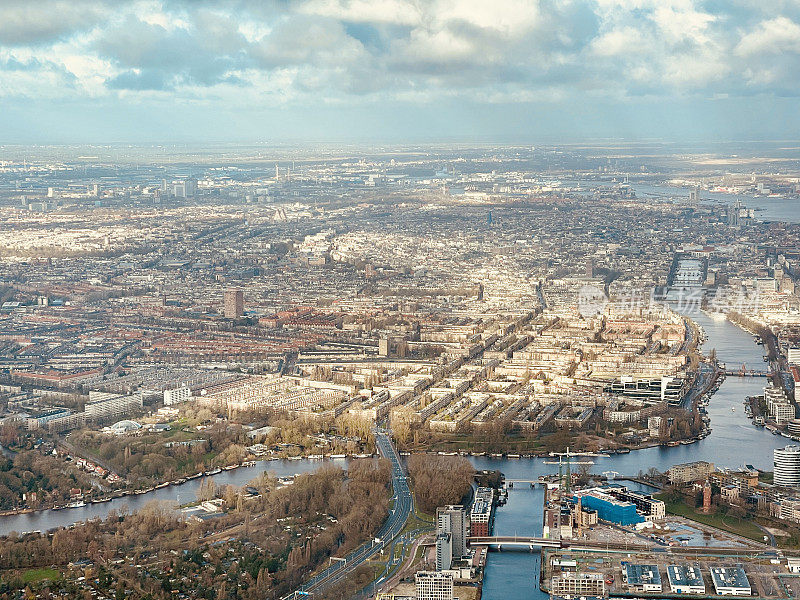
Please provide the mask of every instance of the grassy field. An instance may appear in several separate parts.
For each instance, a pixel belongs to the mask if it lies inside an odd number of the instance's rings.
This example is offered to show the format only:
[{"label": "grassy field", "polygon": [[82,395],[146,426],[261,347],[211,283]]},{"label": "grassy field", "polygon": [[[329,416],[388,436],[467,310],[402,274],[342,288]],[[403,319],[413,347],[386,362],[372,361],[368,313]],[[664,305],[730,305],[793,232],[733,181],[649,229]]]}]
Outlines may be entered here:
[{"label": "grassy field", "polygon": [[667,513],[674,514],[725,531],[732,533],[757,541],[763,542],[764,533],[751,520],[728,516],[715,513],[707,514],[698,511],[682,502],[672,502],[664,499]]},{"label": "grassy field", "polygon": [[38,569],[29,569],[22,574],[22,578],[23,582],[28,583],[36,582],[44,580],[56,580],[60,578],[60,572],[51,568],[40,568]]}]

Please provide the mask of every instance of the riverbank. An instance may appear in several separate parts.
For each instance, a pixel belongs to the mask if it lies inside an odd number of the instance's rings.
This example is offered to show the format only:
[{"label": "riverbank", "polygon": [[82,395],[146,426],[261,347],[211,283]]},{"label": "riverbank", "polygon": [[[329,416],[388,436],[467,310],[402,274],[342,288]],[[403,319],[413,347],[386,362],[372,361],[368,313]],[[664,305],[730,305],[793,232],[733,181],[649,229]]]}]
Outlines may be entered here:
[{"label": "riverbank", "polygon": [[79,499],[64,504],[33,508],[27,507],[0,512],[0,518],[53,512],[99,505],[128,498],[140,498],[167,488],[179,489],[184,485],[193,481],[201,481],[208,476],[212,478],[225,472],[229,472],[249,467],[255,467],[262,463],[280,463],[285,461],[290,464],[302,461],[314,464],[319,464],[325,461],[346,461],[362,458],[372,458],[375,454],[336,454],[332,455],[316,455],[292,457],[281,457],[277,456],[258,458],[197,473],[173,480],[161,482],[147,487],[131,489],[117,489],[107,494]]}]

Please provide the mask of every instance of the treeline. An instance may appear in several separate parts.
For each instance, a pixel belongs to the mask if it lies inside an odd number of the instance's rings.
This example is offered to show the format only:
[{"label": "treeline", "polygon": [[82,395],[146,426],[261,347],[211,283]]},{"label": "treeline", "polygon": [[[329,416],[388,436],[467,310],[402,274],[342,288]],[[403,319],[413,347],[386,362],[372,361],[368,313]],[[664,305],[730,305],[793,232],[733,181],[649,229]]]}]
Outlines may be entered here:
[{"label": "treeline", "polygon": [[[333,554],[342,555],[372,537],[388,515],[391,475],[389,461],[371,459],[351,462],[347,472],[335,466],[297,477],[293,485],[279,486],[275,478],[265,475],[250,483],[259,491],[259,497],[247,498],[242,491],[229,486],[216,492],[224,498],[228,514],[200,522],[183,519],[171,506],[153,502],[137,513],[126,515],[111,513],[105,521],[93,521],[49,534],[12,535],[0,540],[0,579],[4,584],[0,596],[17,597],[12,588],[23,589],[22,570],[55,566],[69,575],[59,583],[28,584],[26,593],[47,598],[51,585],[73,590],[71,597],[87,596],[89,589],[81,589],[80,576],[94,589],[110,597],[122,588],[130,600],[163,600],[178,597],[248,600],[279,598],[296,587]],[[68,563],[88,559],[92,564],[69,570]]]},{"label": "treeline", "polygon": [[113,436],[86,430],[73,433],[70,437],[71,443],[111,465],[116,472],[135,484],[171,480],[215,467],[241,462],[246,456],[245,447],[246,437],[241,427],[222,423],[217,423],[202,431],[188,436],[179,430],[163,434],[154,433],[134,436]]},{"label": "treeline", "polygon": [[[44,455],[37,450],[22,450],[13,455],[13,459],[0,456],[0,509],[7,510],[18,508],[24,504],[36,509],[53,503],[61,504],[70,498],[70,489],[77,488],[84,492],[90,489],[93,483],[89,475],[67,467],[62,461],[50,455]],[[22,502],[25,494],[26,501]]]},{"label": "treeline", "polygon": [[469,494],[474,472],[474,467],[466,458],[455,456],[443,456],[420,454],[413,454],[408,457],[407,465],[413,484],[417,504],[422,511],[430,514],[434,513],[437,507],[452,504],[459,504]]}]

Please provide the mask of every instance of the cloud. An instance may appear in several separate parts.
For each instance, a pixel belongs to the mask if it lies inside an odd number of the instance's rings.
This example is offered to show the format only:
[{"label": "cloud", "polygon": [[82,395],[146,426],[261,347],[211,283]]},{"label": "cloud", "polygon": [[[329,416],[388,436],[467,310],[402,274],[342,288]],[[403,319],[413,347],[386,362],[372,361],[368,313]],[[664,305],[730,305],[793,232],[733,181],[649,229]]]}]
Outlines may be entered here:
[{"label": "cloud", "polygon": [[465,104],[623,102],[643,97],[666,103],[716,97],[747,98],[756,93],[800,97],[800,5],[786,1],[763,5],[753,0],[377,0],[121,0],[112,3],[84,0],[4,0],[0,5],[0,98],[101,98],[109,105],[123,106],[140,99],[250,110],[268,104],[275,107],[378,106],[395,103],[429,106],[447,101]]},{"label": "cloud", "polygon": [[755,55],[788,53],[797,54],[800,50],[800,25],[786,17],[781,16],[773,19],[762,21],[751,31],[743,36],[735,48],[736,54],[746,57]]},{"label": "cloud", "polygon": [[55,41],[91,29],[105,17],[107,9],[104,2],[93,2],[89,0],[4,0],[0,6],[0,45],[16,46],[37,45]]}]

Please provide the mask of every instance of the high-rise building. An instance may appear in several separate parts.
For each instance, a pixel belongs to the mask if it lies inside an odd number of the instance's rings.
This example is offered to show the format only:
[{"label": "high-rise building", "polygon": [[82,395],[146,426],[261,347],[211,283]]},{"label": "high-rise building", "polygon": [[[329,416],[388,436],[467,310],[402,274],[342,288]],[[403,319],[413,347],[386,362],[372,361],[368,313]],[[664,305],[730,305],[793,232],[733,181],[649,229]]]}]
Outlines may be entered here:
[{"label": "high-rise building", "polygon": [[781,449],[774,449],[774,485],[786,487],[800,487],[800,445],[793,444]]},{"label": "high-rise building", "polygon": [[197,179],[188,178],[175,181],[172,185],[172,195],[179,198],[191,198],[197,193]]},{"label": "high-rise building", "polygon": [[451,535],[452,553],[453,558],[459,559],[467,554],[467,549],[466,545],[468,534],[468,521],[466,511],[463,506],[457,505],[450,505],[443,507],[438,507],[436,515],[437,519],[437,534],[444,533],[448,533]]},{"label": "high-rise building", "polygon": [[452,541],[451,534],[447,533],[439,533],[436,537],[436,571],[442,571],[449,570],[452,564]]},{"label": "high-rise building", "polygon": [[453,577],[452,573],[429,571],[420,571],[415,574],[415,580],[416,596],[417,600],[453,600]]},{"label": "high-rise building", "polygon": [[236,289],[229,289],[224,292],[224,317],[233,319],[242,317],[244,313],[243,308],[243,294],[242,290]]}]

